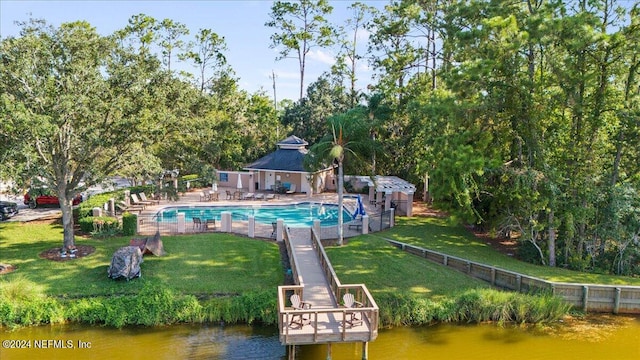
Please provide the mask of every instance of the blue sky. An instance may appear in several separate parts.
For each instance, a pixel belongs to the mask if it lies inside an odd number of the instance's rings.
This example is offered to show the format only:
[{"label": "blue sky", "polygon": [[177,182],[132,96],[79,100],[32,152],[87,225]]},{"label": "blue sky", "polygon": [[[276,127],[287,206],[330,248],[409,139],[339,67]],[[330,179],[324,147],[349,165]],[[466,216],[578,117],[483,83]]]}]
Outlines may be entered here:
[{"label": "blue sky", "polygon": [[[276,75],[276,91],[278,101],[287,98],[297,101],[299,89],[299,73],[297,59],[275,60],[277,53],[275,49],[270,49],[270,36],[274,30],[263,25],[268,20],[272,1],[260,0],[251,1],[247,0],[224,1],[219,0],[179,1],[78,1],[34,1],[0,0],[0,37],[18,35],[19,28],[13,22],[26,20],[31,17],[44,19],[50,24],[57,26],[65,22],[85,20],[95,27],[100,34],[107,35],[126,26],[130,16],[143,13],[159,20],[168,18],[186,25],[192,35],[202,28],[208,28],[225,38],[228,49],[225,53],[229,64],[234,69],[243,89],[253,92],[263,89],[269,97],[273,96],[271,74],[273,69]],[[328,70],[334,59],[332,51],[314,49],[307,59],[307,69],[305,73],[305,88],[323,72]],[[346,8],[354,1],[331,1],[334,10],[330,20],[335,24],[343,25],[349,13]],[[359,87],[364,89],[371,80],[371,74],[363,60],[359,76],[360,80]],[[366,1],[371,5],[381,8],[389,1]]]}]

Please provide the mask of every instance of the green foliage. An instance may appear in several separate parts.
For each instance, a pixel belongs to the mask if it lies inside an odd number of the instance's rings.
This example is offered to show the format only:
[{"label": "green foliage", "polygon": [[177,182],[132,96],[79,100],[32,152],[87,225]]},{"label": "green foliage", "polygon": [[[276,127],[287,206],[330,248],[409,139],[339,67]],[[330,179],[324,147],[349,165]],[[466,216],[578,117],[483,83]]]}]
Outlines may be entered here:
[{"label": "green foliage", "polygon": [[122,219],[122,235],[125,236],[131,236],[136,235],[137,231],[137,215],[135,214],[129,213],[127,212],[123,214]]},{"label": "green foliage", "polygon": [[117,190],[115,191],[98,194],[93,195],[78,205],[76,213],[78,218],[82,218],[87,217],[92,215],[93,208],[97,208],[104,209],[104,205],[112,198],[116,201],[123,199],[124,195],[124,190]]},{"label": "green foliage", "polygon": [[83,232],[87,234],[92,234],[98,237],[114,236],[119,232],[120,228],[119,222],[117,218],[105,216],[97,217],[88,216],[88,217],[81,218],[78,220],[78,224]]},{"label": "green foliage", "polygon": [[431,324],[435,322],[455,322],[478,323],[493,321],[501,324],[510,323],[545,323],[557,321],[569,313],[572,307],[559,298],[544,294],[532,295],[501,291],[492,289],[472,289],[453,297],[439,300],[425,299],[412,294],[404,293],[387,293],[375,297],[380,309],[380,321],[383,326],[419,326]]},{"label": "green foliage", "polygon": [[22,277],[19,277],[10,281],[0,281],[0,325],[11,327],[35,325],[60,323],[64,321],[63,308],[58,300],[46,296],[42,288],[34,283]]}]

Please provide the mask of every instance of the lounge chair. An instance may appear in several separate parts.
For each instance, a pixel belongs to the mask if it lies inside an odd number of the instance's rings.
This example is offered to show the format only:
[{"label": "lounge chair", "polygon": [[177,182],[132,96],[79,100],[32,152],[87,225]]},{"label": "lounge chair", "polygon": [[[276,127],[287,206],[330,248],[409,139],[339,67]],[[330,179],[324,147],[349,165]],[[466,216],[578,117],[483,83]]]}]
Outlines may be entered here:
[{"label": "lounge chair", "polygon": [[124,201],[120,201],[120,202],[115,203],[116,210],[119,210],[120,213],[129,212],[136,212],[140,213],[144,210],[144,206],[133,206],[127,205]]},{"label": "lounge chair", "polygon": [[150,199],[147,198],[145,193],[143,192],[139,193],[139,194],[141,201],[146,202],[150,202],[156,205],[160,203],[160,200]]},{"label": "lounge chair", "polygon": [[[293,294],[290,298],[291,303],[293,310],[307,310],[311,308],[312,304],[308,302],[305,302],[301,300],[299,295]],[[308,313],[306,314],[297,313],[292,315],[289,326],[296,324],[301,328],[305,325],[310,323],[310,317]]]},{"label": "lounge chair", "polygon": [[[357,312],[347,311],[345,313],[344,324],[345,328],[348,324],[351,327],[362,325],[363,321],[361,312]],[[354,295],[350,293],[346,293],[343,297],[344,307],[351,309],[358,308],[362,308],[363,304],[355,300]]]},{"label": "lounge chair", "polygon": [[265,198],[266,201],[271,200],[275,198],[275,194],[267,194],[266,193]]},{"label": "lounge chair", "polygon": [[255,199],[255,194],[251,192],[248,193],[244,194],[243,193],[242,198],[244,200]]},{"label": "lounge chair", "polygon": [[216,223],[215,219],[207,219],[204,225],[205,232],[211,229],[214,230],[216,229]]},{"label": "lounge chair", "polygon": [[136,194],[131,194],[131,198],[134,205],[142,205],[146,206],[149,205],[153,205],[153,203],[149,201],[144,201],[140,200]]},{"label": "lounge chair", "polygon": [[294,194],[296,191],[296,184],[291,184],[290,188],[286,191],[286,194]]},{"label": "lounge chair", "polygon": [[256,193],[254,199],[257,200],[264,200],[264,194],[262,193]]}]

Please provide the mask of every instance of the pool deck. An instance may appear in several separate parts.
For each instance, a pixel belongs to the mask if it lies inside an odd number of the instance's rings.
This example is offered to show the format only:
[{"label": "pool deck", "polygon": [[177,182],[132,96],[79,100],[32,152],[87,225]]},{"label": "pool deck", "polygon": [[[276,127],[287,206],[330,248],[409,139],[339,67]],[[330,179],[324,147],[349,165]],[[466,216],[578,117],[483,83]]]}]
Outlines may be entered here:
[{"label": "pool deck", "polygon": [[[218,188],[219,200],[211,201],[201,201],[201,191],[207,189],[195,189],[180,195],[178,201],[161,200],[160,204],[147,206],[140,214],[140,218],[153,217],[156,213],[164,208],[172,206],[243,206],[287,204],[307,202],[338,203],[338,193],[323,193],[310,196],[302,193],[290,194],[281,194],[270,200],[254,199],[242,200],[226,199],[226,189],[233,193],[237,189],[225,188]],[[272,231],[271,224],[262,224],[256,223],[254,237],[270,238]],[[345,217],[343,227],[343,237],[352,237],[361,234],[362,230],[348,225],[353,220]],[[234,221],[230,232],[248,236],[248,221]],[[322,226],[321,231],[321,239],[337,239],[337,226]],[[369,204],[367,195],[360,194],[367,214],[379,213],[381,209]],[[142,233],[155,233],[156,227],[142,225],[140,231]],[[345,206],[350,212],[355,205],[355,200],[349,198],[344,200]],[[189,233],[202,232],[201,230],[188,223],[184,231]],[[217,224],[215,231],[220,231],[220,224]]]}]

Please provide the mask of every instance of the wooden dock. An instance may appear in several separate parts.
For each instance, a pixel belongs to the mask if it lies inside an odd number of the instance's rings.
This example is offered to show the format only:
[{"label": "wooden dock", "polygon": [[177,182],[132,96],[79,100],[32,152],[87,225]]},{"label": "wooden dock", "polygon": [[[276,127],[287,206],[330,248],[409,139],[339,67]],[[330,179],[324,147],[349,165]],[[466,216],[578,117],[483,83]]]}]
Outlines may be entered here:
[{"label": "wooden dock", "polygon": [[[341,285],[326,255],[315,230],[307,228],[297,228],[295,229],[286,229],[284,239],[289,255],[294,280],[297,285],[279,287],[278,292],[279,318],[279,338],[283,345],[327,344],[343,342],[363,342],[366,354],[366,344],[376,338],[378,333],[378,307],[364,284]],[[289,300],[292,294],[298,294],[302,300],[312,304],[311,308],[303,310],[293,310]],[[350,292],[363,307],[347,308],[341,305],[343,295]],[[345,322],[350,313],[356,313],[362,321],[352,326]],[[303,315],[309,323],[302,326],[291,322],[293,315]]]}]

